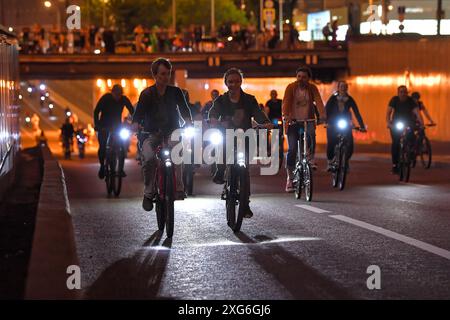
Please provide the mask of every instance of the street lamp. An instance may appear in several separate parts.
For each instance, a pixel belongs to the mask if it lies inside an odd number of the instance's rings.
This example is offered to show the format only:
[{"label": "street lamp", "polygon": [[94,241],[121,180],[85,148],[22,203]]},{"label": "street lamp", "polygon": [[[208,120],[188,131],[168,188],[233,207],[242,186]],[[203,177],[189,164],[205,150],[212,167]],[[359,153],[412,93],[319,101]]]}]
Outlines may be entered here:
[{"label": "street lamp", "polygon": [[[55,6],[57,17],[57,29],[59,33],[61,30],[61,17],[59,8],[57,5]],[[50,9],[52,6],[52,2],[48,1],[46,1],[45,0],[44,5],[47,9]]]}]

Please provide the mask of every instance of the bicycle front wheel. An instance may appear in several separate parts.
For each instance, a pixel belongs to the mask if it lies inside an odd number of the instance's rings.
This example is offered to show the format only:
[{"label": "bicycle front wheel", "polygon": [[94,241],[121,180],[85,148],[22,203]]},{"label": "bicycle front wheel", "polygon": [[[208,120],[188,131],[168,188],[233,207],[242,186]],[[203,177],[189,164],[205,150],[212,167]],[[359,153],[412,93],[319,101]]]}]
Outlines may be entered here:
[{"label": "bicycle front wheel", "polygon": [[166,168],[165,198],[164,204],[165,208],[165,213],[166,233],[168,238],[172,238],[174,230],[174,202],[175,198],[174,179],[174,172],[171,166]]},{"label": "bicycle front wheel", "polygon": [[342,191],[345,187],[347,170],[348,168],[348,164],[346,156],[347,156],[346,153],[345,146],[340,153],[340,158],[339,177],[339,189]]},{"label": "bicycle front wheel", "polygon": [[313,197],[313,180],[312,171],[311,167],[309,163],[305,163],[303,167],[303,182],[305,191],[305,195],[306,201],[311,202]]}]

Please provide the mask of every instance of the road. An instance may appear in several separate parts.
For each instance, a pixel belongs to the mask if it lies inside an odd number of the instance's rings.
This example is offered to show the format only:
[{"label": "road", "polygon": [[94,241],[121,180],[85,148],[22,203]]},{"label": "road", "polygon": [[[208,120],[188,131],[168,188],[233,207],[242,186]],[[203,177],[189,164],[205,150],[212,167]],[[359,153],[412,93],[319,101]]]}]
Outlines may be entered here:
[{"label": "road", "polygon": [[[401,183],[389,173],[390,165],[386,158],[367,155],[355,155],[351,165],[347,189],[341,192],[331,187],[329,175],[324,171],[325,163],[323,159],[319,159],[319,169],[315,173],[315,192],[313,202],[308,203],[284,192],[285,172],[275,176],[259,176],[253,171],[251,206],[255,214],[253,218],[244,220],[242,231],[235,235],[226,225],[224,201],[220,201],[221,186],[211,183],[206,166],[195,175],[195,196],[176,203],[175,233],[172,240],[158,234],[155,213],[142,211],[142,183],[140,168],[134,159],[127,160],[123,192],[119,198],[107,198],[104,182],[96,178],[98,167],[94,158],[61,162],[65,172],[81,267],[84,298],[94,299],[420,299],[450,299],[450,166],[438,165],[429,170],[418,168],[413,170],[410,184]],[[370,290],[367,283],[372,271],[368,272],[369,266],[379,266],[381,288]]]}]

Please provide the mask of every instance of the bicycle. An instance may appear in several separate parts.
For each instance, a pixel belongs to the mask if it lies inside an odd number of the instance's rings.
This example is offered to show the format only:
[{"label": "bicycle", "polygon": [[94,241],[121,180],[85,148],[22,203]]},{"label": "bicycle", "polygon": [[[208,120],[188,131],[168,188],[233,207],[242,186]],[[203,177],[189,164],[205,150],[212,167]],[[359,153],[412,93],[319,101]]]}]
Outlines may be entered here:
[{"label": "bicycle", "polygon": [[[168,143],[169,137],[164,137],[161,142],[156,148],[156,155],[157,163],[154,184],[155,195],[154,199],[158,230],[163,233],[166,228],[166,234],[169,239],[173,236],[174,228],[174,206],[176,187],[176,178],[174,166],[170,156],[170,149]],[[140,143],[138,144],[142,151],[143,142],[150,134],[149,132],[141,131],[139,133]]]},{"label": "bicycle", "polygon": [[415,132],[416,136],[416,156],[413,163],[413,169],[415,166],[417,157],[420,157],[422,165],[425,169],[429,169],[431,167],[432,161],[432,151],[431,144],[428,138],[425,133],[426,127],[432,127],[437,126],[434,124],[427,124],[424,129],[420,128]]},{"label": "bicycle", "polygon": [[[337,121],[338,135],[338,142],[335,147],[335,151],[333,160],[331,166],[332,184],[333,188],[339,187],[341,191],[345,188],[346,177],[348,170],[348,142],[346,138],[346,134],[349,127],[349,123],[346,119],[341,119]],[[355,127],[351,130],[362,131],[362,129],[358,127]]]},{"label": "bicycle", "polygon": [[313,193],[313,185],[312,164],[311,159],[307,145],[307,124],[312,122],[316,124],[316,119],[309,119],[301,121],[294,120],[289,123],[289,125],[298,124],[304,125],[300,129],[300,138],[297,142],[297,159],[295,167],[293,174],[294,179],[293,180],[294,191],[296,199],[300,199],[303,191],[305,195],[305,199],[309,202],[312,201]]},{"label": "bicycle", "polygon": [[402,131],[400,139],[400,149],[398,166],[399,172],[399,181],[409,182],[410,176],[411,168],[415,158],[415,147],[409,136],[414,133],[412,131],[412,127],[406,126],[403,122],[399,121],[395,124],[397,130]]},{"label": "bicycle", "polygon": [[105,163],[105,180],[108,196],[113,194],[117,197],[120,195],[122,186],[123,172],[125,158],[126,152],[125,142],[130,138],[130,132],[127,128],[123,127],[119,127],[118,130],[114,130],[109,133],[107,141]]},{"label": "bicycle", "polygon": [[249,206],[250,189],[249,182],[248,155],[242,152],[238,152],[235,147],[234,154],[234,163],[227,165],[225,173],[225,181],[224,188],[221,199],[226,201],[226,209],[227,225],[235,232],[239,232],[242,225],[244,214],[244,209]]}]

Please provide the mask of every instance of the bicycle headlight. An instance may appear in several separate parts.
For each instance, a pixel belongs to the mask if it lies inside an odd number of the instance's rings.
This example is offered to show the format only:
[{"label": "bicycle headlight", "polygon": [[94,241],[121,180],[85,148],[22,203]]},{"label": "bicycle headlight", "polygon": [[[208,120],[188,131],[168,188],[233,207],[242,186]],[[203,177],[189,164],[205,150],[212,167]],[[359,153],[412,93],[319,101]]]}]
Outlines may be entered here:
[{"label": "bicycle headlight", "polygon": [[396,123],[396,126],[397,130],[402,131],[405,127],[405,126],[403,122],[400,121]]},{"label": "bicycle headlight", "polygon": [[223,137],[221,133],[219,132],[215,132],[211,134],[210,138],[210,142],[215,145],[219,145],[223,141]]},{"label": "bicycle headlight", "polygon": [[240,152],[237,155],[237,164],[241,166],[245,166],[245,157],[244,153]]},{"label": "bicycle headlight", "polygon": [[195,128],[191,127],[188,127],[184,129],[183,135],[184,137],[189,139],[190,138],[194,137],[195,133]]},{"label": "bicycle headlight", "polygon": [[340,119],[337,124],[338,128],[342,130],[346,129],[348,126],[348,122],[346,120],[342,119]]},{"label": "bicycle headlight", "polygon": [[165,156],[169,156],[170,154],[169,150],[163,150],[163,155]]},{"label": "bicycle headlight", "polygon": [[125,128],[122,128],[119,133],[121,139],[123,140],[127,140],[129,139],[131,134],[129,130]]}]

